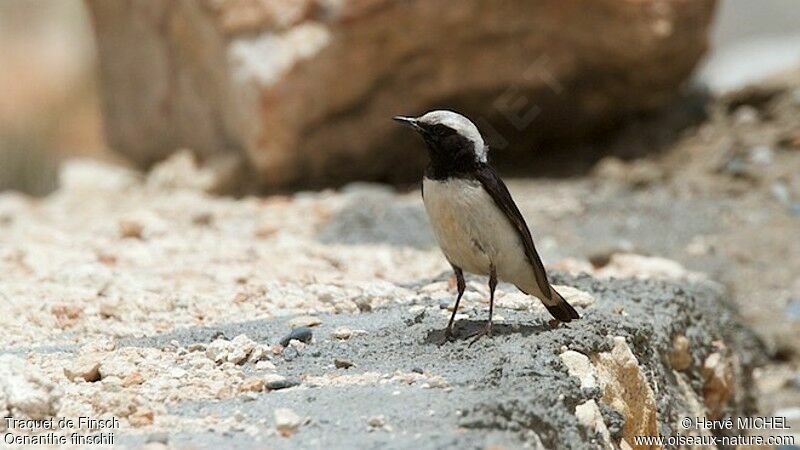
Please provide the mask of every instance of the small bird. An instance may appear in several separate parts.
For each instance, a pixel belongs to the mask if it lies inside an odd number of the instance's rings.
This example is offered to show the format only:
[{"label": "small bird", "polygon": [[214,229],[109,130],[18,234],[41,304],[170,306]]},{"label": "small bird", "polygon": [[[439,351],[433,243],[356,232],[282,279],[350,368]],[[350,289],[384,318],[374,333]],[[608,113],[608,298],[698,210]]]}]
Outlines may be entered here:
[{"label": "small bird", "polygon": [[477,334],[476,340],[484,335],[491,336],[494,294],[498,279],[513,284],[524,293],[538,297],[557,321],[568,322],[579,317],[578,313],[550,284],[543,264],[536,250],[528,227],[505,184],[488,162],[488,149],[478,129],[469,119],[453,111],[435,110],[416,118],[397,116],[393,120],[410,127],[421,135],[427,147],[430,159],[423,178],[422,189],[423,201],[438,243],[456,275],[458,292],[454,309],[445,333],[445,339],[452,339],[455,316],[465,289],[464,271],[489,277],[490,296],[488,321],[485,330]]}]

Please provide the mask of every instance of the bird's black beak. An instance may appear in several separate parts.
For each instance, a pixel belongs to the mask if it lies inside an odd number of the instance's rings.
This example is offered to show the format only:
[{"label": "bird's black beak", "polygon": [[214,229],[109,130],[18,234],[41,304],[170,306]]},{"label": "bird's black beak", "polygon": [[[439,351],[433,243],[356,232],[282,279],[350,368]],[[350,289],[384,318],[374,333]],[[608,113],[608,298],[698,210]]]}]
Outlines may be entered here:
[{"label": "bird's black beak", "polygon": [[409,127],[419,132],[423,131],[416,118],[410,117],[400,116],[396,116],[392,119],[399,123]]}]

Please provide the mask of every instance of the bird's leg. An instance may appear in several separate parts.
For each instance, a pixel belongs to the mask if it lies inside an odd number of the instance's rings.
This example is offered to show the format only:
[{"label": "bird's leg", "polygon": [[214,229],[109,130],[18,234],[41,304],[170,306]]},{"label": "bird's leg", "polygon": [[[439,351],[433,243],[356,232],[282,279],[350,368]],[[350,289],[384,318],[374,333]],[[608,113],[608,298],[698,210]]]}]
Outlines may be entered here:
[{"label": "bird's leg", "polygon": [[492,334],[492,319],[493,311],[494,295],[497,282],[496,269],[494,265],[490,265],[490,277],[489,281],[490,295],[489,318],[485,329],[477,334],[470,344],[470,346],[483,336],[485,335],[491,338]]},{"label": "bird's leg", "polygon": [[457,281],[457,286],[458,292],[456,301],[453,310],[452,314],[445,332],[445,340],[451,339],[454,335],[453,332],[453,328],[455,319],[458,309],[460,301],[464,293],[465,289],[465,282],[463,273],[462,269],[454,265],[453,264],[453,269],[455,273]]},{"label": "bird's leg", "polygon": [[496,270],[493,264],[490,269],[490,278],[489,282],[490,292],[490,298],[489,317],[487,325],[486,333],[490,338],[492,335],[492,325],[493,307],[495,290],[497,285],[497,281]]}]

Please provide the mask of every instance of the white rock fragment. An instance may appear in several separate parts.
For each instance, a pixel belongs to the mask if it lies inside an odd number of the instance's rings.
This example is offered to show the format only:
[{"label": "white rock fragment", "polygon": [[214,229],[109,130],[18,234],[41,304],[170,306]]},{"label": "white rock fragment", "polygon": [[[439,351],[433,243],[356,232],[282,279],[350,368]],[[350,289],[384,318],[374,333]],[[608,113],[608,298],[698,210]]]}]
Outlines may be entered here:
[{"label": "white rock fragment", "polygon": [[155,191],[184,190],[192,190],[206,192],[212,192],[220,183],[220,176],[209,166],[200,167],[193,152],[186,148],[175,153],[165,160],[155,165],[149,173],[146,180],[146,187]]},{"label": "white rock fragment", "polygon": [[302,422],[302,418],[289,408],[278,408],[274,410],[275,428],[280,435],[284,437],[289,437],[298,429]]},{"label": "white rock fragment", "polygon": [[526,311],[533,307],[535,298],[521,292],[503,292],[502,295],[499,295],[496,301],[496,306],[500,308],[509,309],[519,311]]},{"label": "white rock fragment", "polygon": [[449,387],[449,383],[442,376],[436,375],[427,377],[427,382],[424,386],[431,388],[445,388]]},{"label": "white rock fragment", "polygon": [[597,387],[597,376],[594,368],[588,356],[572,350],[567,350],[559,355],[562,361],[567,367],[569,374],[579,379],[581,384],[581,388],[592,388]]},{"label": "white rock fragment", "polygon": [[65,191],[92,191],[97,190],[102,191],[119,192],[138,185],[140,180],[140,175],[134,171],[121,166],[104,163],[96,160],[84,159],[73,159],[62,163],[59,173],[59,185]]},{"label": "white rock fragment", "polygon": [[687,277],[689,273],[681,264],[675,261],[664,258],[640,255],[629,253],[616,253],[611,256],[609,263],[598,271],[598,276],[605,278],[609,277],[622,278],[627,278],[634,277],[639,278],[678,279]]},{"label": "white rock fragment", "polygon": [[268,370],[266,371],[276,370],[276,366],[270,361],[265,360],[261,360],[256,363],[255,368],[257,370]]},{"label": "white rock fragment", "polygon": [[605,423],[601,412],[596,402],[592,399],[576,406],[575,413],[576,418],[585,426],[601,435],[605,444],[605,448],[613,448],[610,433]]},{"label": "white rock fragment", "polygon": [[63,372],[67,379],[74,381],[83,380],[87,382],[93,382],[101,380],[100,368],[101,364],[98,360],[86,357],[88,358],[81,358],[68,364],[68,365],[63,368]]},{"label": "white rock fragment", "polygon": [[312,327],[320,325],[323,322],[318,317],[312,316],[299,316],[292,319],[288,322],[289,327],[293,329],[303,327]]},{"label": "white rock fragment", "polygon": [[206,353],[207,357],[216,363],[221,363],[227,360],[229,354],[232,349],[232,343],[227,340],[222,338],[218,338],[209,344],[206,348]]},{"label": "white rock fragment", "polygon": [[587,292],[570,286],[562,285],[554,285],[554,287],[572,306],[586,308],[593,305],[595,302],[595,298]]},{"label": "white rock fragment", "polygon": [[31,365],[21,358],[13,355],[0,355],[0,412],[5,417],[11,416],[21,418],[42,419],[54,416],[59,409],[62,393],[60,389],[35,367]]},{"label": "white rock fragment", "polygon": [[385,416],[381,415],[371,416],[367,421],[369,427],[369,431],[382,430],[388,431],[392,431],[392,427],[387,423]]},{"label": "white rock fragment", "polygon": [[368,333],[364,330],[357,330],[359,329],[354,330],[343,326],[344,327],[339,327],[332,333],[332,337],[336,339],[342,340],[346,340],[356,336],[366,335]]}]

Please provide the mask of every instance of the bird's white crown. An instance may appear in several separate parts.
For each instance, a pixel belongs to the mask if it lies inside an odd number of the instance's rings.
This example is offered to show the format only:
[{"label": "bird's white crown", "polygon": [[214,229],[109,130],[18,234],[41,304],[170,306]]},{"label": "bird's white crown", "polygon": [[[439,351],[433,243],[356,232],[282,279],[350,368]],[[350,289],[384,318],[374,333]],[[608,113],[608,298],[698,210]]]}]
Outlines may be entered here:
[{"label": "bird's white crown", "polygon": [[488,149],[479,130],[474,123],[462,115],[452,111],[446,110],[436,110],[427,113],[417,119],[420,123],[431,126],[438,124],[444,125],[454,130],[459,134],[473,143],[477,161],[486,162]]}]

